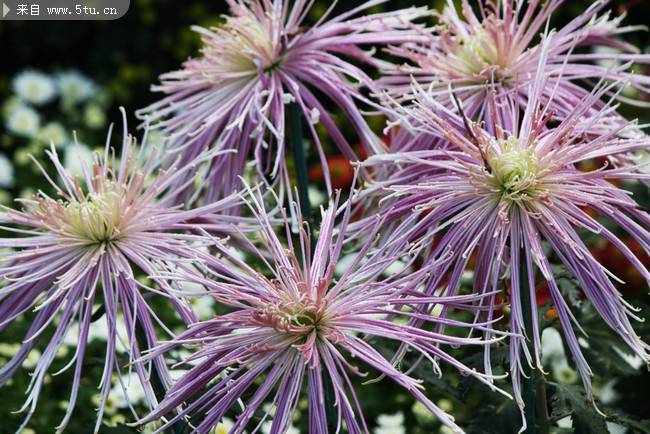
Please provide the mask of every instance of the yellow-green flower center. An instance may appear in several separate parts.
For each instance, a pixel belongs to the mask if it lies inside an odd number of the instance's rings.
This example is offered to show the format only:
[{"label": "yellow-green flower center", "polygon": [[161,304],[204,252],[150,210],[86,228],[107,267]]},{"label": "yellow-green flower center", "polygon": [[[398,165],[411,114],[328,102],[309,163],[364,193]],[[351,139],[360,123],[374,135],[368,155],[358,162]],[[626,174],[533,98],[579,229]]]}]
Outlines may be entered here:
[{"label": "yellow-green flower center", "polygon": [[317,311],[316,307],[312,305],[307,305],[297,302],[283,305],[277,307],[274,313],[279,324],[285,327],[293,329],[303,328],[312,329],[318,326],[320,315]]},{"label": "yellow-green flower center", "polygon": [[539,161],[531,149],[522,145],[517,138],[511,137],[506,140],[499,140],[498,145],[498,151],[491,152],[488,156],[488,162],[494,187],[502,199],[517,201],[533,198],[540,192],[539,181]]},{"label": "yellow-green flower center", "polygon": [[473,75],[478,75],[488,66],[499,66],[500,61],[497,49],[489,33],[482,28],[478,28],[475,32],[467,37],[463,38],[458,48],[457,56],[463,61],[464,72]]},{"label": "yellow-green flower center", "polygon": [[260,323],[273,328],[278,331],[298,335],[307,335],[317,330],[323,321],[324,314],[317,304],[306,298],[296,300],[292,297],[288,297],[277,302],[268,305],[258,311],[256,318]]},{"label": "yellow-green flower center", "polygon": [[261,21],[253,16],[243,15],[229,18],[222,26],[212,29],[215,36],[208,41],[204,53],[209,60],[209,67],[205,70],[206,74],[213,82],[218,83],[229,80],[247,78],[256,75],[259,69],[269,73],[281,65],[281,59],[276,58],[276,53],[274,41],[272,37],[270,27],[266,21]]},{"label": "yellow-green flower center", "polygon": [[66,205],[63,211],[63,215],[64,230],[67,234],[77,238],[82,238],[93,244],[107,243],[117,239],[122,235],[120,230],[123,214],[123,199],[119,193],[110,189],[109,191],[99,194],[94,193],[87,196],[86,200],[82,202],[73,202]]}]

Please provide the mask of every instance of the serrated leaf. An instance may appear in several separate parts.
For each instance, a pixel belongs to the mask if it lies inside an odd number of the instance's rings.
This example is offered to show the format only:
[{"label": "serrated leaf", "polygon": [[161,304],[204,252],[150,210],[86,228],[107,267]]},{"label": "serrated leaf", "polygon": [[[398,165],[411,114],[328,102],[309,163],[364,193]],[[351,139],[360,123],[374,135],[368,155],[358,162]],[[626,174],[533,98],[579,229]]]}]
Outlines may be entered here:
[{"label": "serrated leaf", "polygon": [[572,420],[574,433],[579,434],[609,434],[605,418],[597,412],[593,404],[586,397],[582,386],[556,383],[550,383],[554,389],[554,394],[551,400],[551,417],[556,419],[570,415]]},{"label": "serrated leaf", "polygon": [[552,265],[552,271],[557,284],[564,296],[568,298],[572,306],[579,307],[582,302],[582,291],[580,290],[579,283],[564,265]]},{"label": "serrated leaf", "polygon": [[[636,354],[622,341],[621,337],[606,324],[604,322],[598,313],[590,305],[586,305],[578,311],[578,321],[589,334],[589,347],[582,349],[593,371],[605,376],[619,375],[638,375],[639,371],[630,365],[628,361],[621,354],[632,356]],[[615,347],[618,351],[614,350]]]},{"label": "serrated leaf", "polygon": [[650,433],[650,419],[639,420],[618,410],[609,411],[609,410],[605,412],[608,414],[607,420],[609,421],[625,427],[631,429],[633,433],[641,433],[645,434]]}]

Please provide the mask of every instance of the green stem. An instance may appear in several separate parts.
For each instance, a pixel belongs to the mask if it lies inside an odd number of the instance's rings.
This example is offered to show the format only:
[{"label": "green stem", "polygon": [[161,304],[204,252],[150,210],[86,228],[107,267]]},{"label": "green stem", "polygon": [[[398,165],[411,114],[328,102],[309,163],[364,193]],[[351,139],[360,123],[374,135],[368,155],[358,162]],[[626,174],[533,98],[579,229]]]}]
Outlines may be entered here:
[{"label": "green stem", "polygon": [[538,419],[539,432],[543,434],[548,434],[550,431],[550,426],[546,390],[546,384],[544,376],[540,369],[536,369],[535,371],[537,402],[537,406],[536,410]]},{"label": "green stem", "polygon": [[[548,408],[546,400],[546,390],[544,377],[539,367],[531,368],[526,360],[522,360],[522,372],[524,376],[522,383],[522,393],[525,406],[525,415],[527,427],[526,434],[547,434],[549,431],[548,412]],[[534,314],[531,309],[531,292],[529,288],[528,273],[527,265],[525,259],[525,252],[523,248],[520,254],[519,281],[520,299],[522,307],[522,314],[524,321],[524,332],[529,339],[526,344],[531,355],[535,361],[536,350],[533,335],[533,320]]]},{"label": "green stem", "polygon": [[295,103],[290,103],[287,108],[287,116],[288,120],[286,133],[289,139],[293,153],[297,182],[299,202],[303,216],[310,222],[312,215],[308,192],[307,160],[303,137],[302,117],[299,106]]},{"label": "green stem", "polygon": [[[303,217],[309,224],[310,231],[309,235],[312,255],[315,248],[315,241],[312,228],[314,222],[308,192],[307,158],[303,136],[302,114],[299,106],[295,103],[290,103],[287,108],[287,129],[286,134],[292,149],[297,183],[298,195],[301,210]],[[338,424],[338,418],[334,404],[335,400],[335,396],[333,384],[327,375],[323,378],[326,406],[326,414],[328,427],[330,432],[335,432]]]},{"label": "green stem", "polygon": [[[161,402],[167,392],[161,380],[154,362],[152,360],[151,378],[152,388],[158,402]],[[140,325],[140,321],[136,319],[137,323],[135,328],[136,340],[140,349],[149,348],[148,340],[144,331]],[[172,424],[171,431],[174,434],[183,434],[185,431],[185,423],[180,420]]]}]

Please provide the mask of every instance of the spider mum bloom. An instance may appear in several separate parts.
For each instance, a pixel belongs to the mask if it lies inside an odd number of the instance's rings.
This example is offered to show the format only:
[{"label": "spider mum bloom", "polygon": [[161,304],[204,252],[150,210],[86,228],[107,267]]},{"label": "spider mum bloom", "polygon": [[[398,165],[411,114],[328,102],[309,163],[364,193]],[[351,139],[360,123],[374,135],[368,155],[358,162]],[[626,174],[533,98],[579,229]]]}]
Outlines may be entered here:
[{"label": "spider mum bloom", "polygon": [[[644,75],[631,72],[631,62],[650,63],[650,56],[638,53],[639,49],[617,38],[622,34],[641,29],[637,26],[619,26],[623,16],[610,19],[609,14],[599,15],[609,1],[597,1],[580,15],[558,30],[548,31],[547,25],[554,12],[564,4],[562,0],[541,1],[507,0],[479,0],[480,14],[474,11],[467,0],[463,0],[461,11],[449,0],[443,13],[439,15],[439,25],[433,27],[425,43],[415,42],[389,48],[389,53],[408,60],[407,64],[387,68],[383,84],[394,97],[408,93],[412,77],[427,87],[449,108],[454,108],[448,90],[451,85],[470,119],[479,120],[488,115],[487,92],[494,92],[500,100],[496,113],[506,122],[513,117],[512,111],[525,108],[537,76],[536,72],[538,65],[543,64],[543,73],[547,80],[540,98],[548,103],[556,119],[563,119],[578,103],[589,95],[594,82],[601,80],[627,82],[635,91],[650,92],[650,79]],[[594,101],[594,105],[585,115],[596,114],[605,104],[601,101]],[[614,115],[606,124],[624,124],[626,120]],[[619,95],[619,99],[636,103],[632,100]],[[595,50],[607,46],[608,50]],[[594,124],[593,129],[602,127]]]},{"label": "spider mum bloom", "polygon": [[[587,122],[581,121],[596,101],[612,90],[613,85],[599,86],[557,126],[548,126],[550,106],[541,104],[540,97],[544,85],[540,81],[521,118],[518,113],[508,124],[516,128],[503,128],[497,116],[491,117],[489,130],[465,120],[449,121],[450,113],[427,92],[419,88],[417,108],[410,107],[401,109],[404,125],[444,137],[449,143],[446,149],[398,153],[372,157],[363,164],[389,176],[370,186],[365,194],[382,198],[382,214],[386,216],[385,230],[395,234],[392,241],[419,243],[432,274],[427,292],[444,284],[448,290],[444,295],[453,296],[458,289],[463,271],[473,267],[475,293],[494,292],[500,287],[502,276],[510,274],[504,284],[510,288],[511,315],[509,325],[511,333],[510,362],[516,399],[521,407],[520,379],[523,363],[541,365],[539,356],[540,338],[535,301],[536,273],[544,280],[550,291],[550,296],[587,392],[591,396],[590,369],[582,353],[573,327],[579,327],[557,284],[550,261],[560,261],[576,279],[585,295],[605,322],[645,361],[649,362],[648,345],[633,331],[632,320],[639,319],[614,285],[619,279],[598,262],[583,240],[584,233],[594,233],[608,241],[648,281],[650,275],[641,260],[610,229],[612,223],[641,245],[646,255],[650,250],[650,217],[627,192],[609,181],[647,179],[636,167],[616,168],[606,163],[592,170],[579,170],[578,163],[649,148],[648,138],[621,139],[617,130],[598,136],[585,134],[591,125],[602,121],[598,115]],[[482,300],[489,309],[478,317],[490,322],[495,311],[495,295]],[[532,314],[532,329],[524,330],[526,307]],[[535,352],[528,350],[526,338],[534,343]],[[489,374],[489,351],[487,347],[485,362]],[[523,306],[523,300],[530,300],[530,306]],[[397,167],[388,172],[383,166]],[[610,221],[607,225],[595,215]]]},{"label": "spider mum bloom", "polygon": [[[328,11],[315,26],[307,28],[301,26],[313,3],[305,0],[292,2],[281,0],[227,0],[231,10],[223,25],[211,29],[193,28],[202,35],[204,45],[201,57],[188,60],[180,71],[171,72],[161,76],[162,83],[152,89],[168,95],[156,103],[140,111],[138,115],[149,120],[152,125],[162,128],[172,137],[172,147],[182,154],[187,163],[207,148],[237,149],[236,154],[224,154],[212,161],[200,190],[208,203],[241,188],[240,179],[249,160],[253,156],[258,176],[282,181],[280,187],[289,186],[289,176],[286,165],[285,124],[289,122],[288,105],[293,104],[304,119],[323,167],[327,168],[326,157],[316,130],[317,124],[321,124],[346,158],[357,161],[357,157],[346,138],[324,106],[324,101],[335,104],[351,123],[369,154],[381,150],[383,145],[365,122],[354,100],[361,96],[357,84],[373,86],[373,81],[359,68],[344,57],[374,64],[371,55],[360,49],[361,45],[398,43],[409,39],[410,30],[404,29],[410,20],[422,14],[422,8],[350,18],[356,14],[382,2],[374,0],[327,21]],[[330,188],[329,172],[325,168],[326,185]]]},{"label": "spider mum bloom", "polygon": [[[76,402],[94,305],[102,303],[108,334],[104,369],[100,385],[102,398],[98,411],[97,431],[110,390],[114,371],[121,372],[117,352],[118,341],[125,346],[131,361],[140,356],[142,350],[153,346],[157,341],[155,323],[160,321],[148,305],[145,298],[156,293],[169,298],[185,322],[196,321],[187,301],[177,295],[177,291],[161,278],[151,277],[158,290],[139,282],[139,277],[157,276],[204,255],[199,237],[184,233],[198,226],[211,231],[227,231],[237,220],[218,216],[220,212],[238,204],[238,199],[233,197],[203,208],[183,212],[172,205],[177,191],[170,187],[177,179],[193,168],[173,165],[166,171],[156,169],[159,153],[152,151],[146,157],[146,144],[138,151],[125,129],[120,160],[116,159],[107,143],[104,155],[96,154],[92,166],[84,165],[84,177],[76,178],[64,169],[53,145],[48,154],[60,180],[60,186],[37,164],[58,195],[56,199],[41,192],[34,199],[21,199],[22,211],[2,206],[0,217],[2,230],[18,236],[0,238],[2,253],[0,257],[0,332],[25,313],[35,312],[18,353],[0,369],[0,384],[7,383],[34,347],[42,343],[45,347],[35,367],[23,411],[27,410],[27,416],[19,431],[27,424],[35,410],[45,377],[69,331],[76,325],[80,336],[72,359],[63,370],[75,366],[68,409],[58,429],[63,430],[69,421]],[[163,359],[154,359],[149,364],[135,366],[149,402],[153,404],[156,400],[149,377],[152,364],[158,373],[158,381],[165,387],[170,381]],[[123,317],[128,336],[118,335],[116,328],[119,314]],[[136,328],[143,332],[136,340]]]},{"label": "spider mum bloom", "polygon": [[[162,431],[179,419],[194,414],[197,433],[209,433],[225,415],[236,419],[230,433],[242,433],[251,427],[255,433],[264,423],[271,423],[270,433],[284,433],[290,426],[302,392],[307,394],[310,433],[340,432],[344,429],[351,433],[369,433],[350,377],[366,375],[351,360],[362,363],[406,389],[442,422],[457,432],[463,432],[452,419],[426,397],[420,382],[400,371],[368,342],[368,337],[382,338],[402,343],[432,362],[435,372],[441,372],[437,361],[442,361],[489,384],[485,376],[468,368],[444,351],[443,345],[488,344],[484,339],[452,337],[426,327],[416,328],[404,324],[408,318],[416,317],[429,326],[466,326],[466,324],[430,313],[430,305],[442,305],[461,309],[476,302],[476,296],[439,297],[435,295],[423,296],[414,283],[423,272],[397,274],[387,278],[381,274],[404,253],[388,248],[374,249],[372,240],[367,242],[343,274],[335,280],[334,269],[340,256],[350,215],[349,205],[339,209],[340,224],[335,229],[336,201],[322,214],[322,224],[313,253],[296,257],[296,248],[310,253],[310,239],[305,230],[300,231],[297,246],[292,243],[291,222],[286,223],[287,245],[280,241],[259,201],[251,196],[252,208],[261,225],[259,258],[268,269],[261,271],[234,257],[225,249],[209,263],[212,276],[192,280],[205,286],[219,302],[230,308],[230,312],[192,326],[175,340],[161,346],[154,354],[158,354],[182,344],[199,345],[199,350],[188,359],[196,365],[174,385],[157,408],[138,423],[153,421],[179,411],[158,430]],[[327,398],[325,390],[328,383],[332,386],[332,398]],[[475,324],[479,328],[488,328],[489,324]],[[325,412],[331,409],[335,422]],[[271,409],[263,406],[265,402],[271,403]]]}]

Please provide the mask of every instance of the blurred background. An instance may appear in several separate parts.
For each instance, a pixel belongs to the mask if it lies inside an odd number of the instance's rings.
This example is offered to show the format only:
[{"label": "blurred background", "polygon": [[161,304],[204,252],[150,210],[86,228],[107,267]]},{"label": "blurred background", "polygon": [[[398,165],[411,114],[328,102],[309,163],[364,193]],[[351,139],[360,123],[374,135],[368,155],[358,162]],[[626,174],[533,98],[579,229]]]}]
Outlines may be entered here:
[{"label": "blurred background", "polygon": [[[189,27],[195,24],[206,27],[220,24],[220,14],[227,13],[226,2],[218,0],[133,0],[126,16],[116,21],[82,22],[0,22],[0,48],[2,59],[0,70],[0,204],[12,206],[14,197],[28,197],[45,184],[28,155],[42,160],[47,145],[52,140],[70,171],[79,171],[79,161],[89,158],[93,149],[103,146],[108,125],[114,122],[121,129],[118,107],[124,106],[129,114],[130,131],[138,124],[132,112],[155,101],[160,96],[150,92],[150,85],[157,82],[159,74],[179,68],[184,60],[198,53],[200,39]],[[610,420],[608,424],[598,418],[592,407],[584,402],[578,377],[559,340],[555,319],[542,287],[538,301],[549,329],[545,334],[548,379],[554,384],[548,392],[553,411],[551,417],[558,425],[556,432],[621,433],[649,432],[650,404],[646,394],[650,387],[650,377],[640,361],[632,358],[583,302],[570,278],[563,282],[568,298],[575,297],[577,317],[591,333],[593,343],[587,352],[596,376],[597,395]],[[430,369],[416,372],[425,382],[438,405],[456,415],[460,424],[475,433],[516,433],[519,421],[517,411],[511,403],[459,376],[436,379]],[[420,434],[442,432],[434,419],[402,392],[384,382],[362,388],[361,397],[368,421],[376,434]],[[98,325],[93,333],[97,364],[93,365],[91,357],[84,375],[80,401],[67,433],[90,433],[94,422],[105,331]],[[59,376],[47,378],[48,386],[26,434],[51,432],[63,416],[67,404],[69,371]],[[592,236],[591,246],[605,265],[629,283],[621,289],[634,305],[643,306],[647,317],[648,288],[642,278],[604,241]],[[15,432],[23,415],[11,413],[21,407],[29,379],[28,372],[40,355],[36,348],[21,372],[0,392],[0,434]],[[132,418],[121,393],[116,389],[105,415],[102,432],[136,432],[122,424]],[[650,1],[646,0],[612,1],[613,14],[627,13],[626,24],[647,24],[650,16]],[[0,366],[15,353],[28,324],[26,319],[0,334]],[[352,175],[350,165],[331,147],[330,165],[335,186],[348,186]],[[587,0],[567,0],[552,24],[559,25],[581,13],[591,2]],[[441,8],[441,2],[393,0],[372,9],[377,11],[417,5]],[[650,33],[636,32],[624,37],[645,52],[650,52]],[[642,184],[629,186],[643,206],[650,207],[648,188]],[[310,172],[315,196],[319,194],[322,172],[316,163]],[[330,1],[318,0],[309,18],[314,23],[329,5]],[[624,113],[650,122],[649,111],[625,106]],[[196,307],[207,318],[215,309],[209,300],[199,300]],[[463,353],[466,363],[480,364],[482,354]],[[347,0],[336,7],[343,11],[363,2]],[[649,326],[641,324],[637,331],[650,340]],[[143,398],[135,383],[130,393],[135,401]],[[296,432],[307,432],[302,419],[296,421]],[[73,352],[76,342],[74,336],[69,341],[69,351]],[[633,251],[641,251],[640,246],[629,243]],[[503,347],[494,357],[505,357]],[[69,360],[70,354],[61,354],[61,361]]]}]

